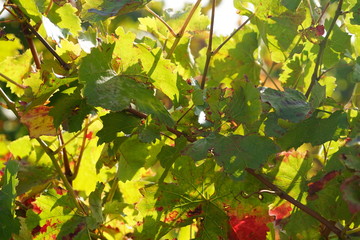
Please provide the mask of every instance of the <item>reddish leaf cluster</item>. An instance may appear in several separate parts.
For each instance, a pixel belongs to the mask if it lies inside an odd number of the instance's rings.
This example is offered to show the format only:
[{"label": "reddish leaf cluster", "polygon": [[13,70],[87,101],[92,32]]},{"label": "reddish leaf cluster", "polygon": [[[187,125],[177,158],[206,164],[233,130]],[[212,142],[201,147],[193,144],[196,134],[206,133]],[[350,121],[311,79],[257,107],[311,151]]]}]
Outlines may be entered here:
[{"label": "reddish leaf cluster", "polygon": [[241,219],[236,216],[230,216],[229,223],[231,227],[228,238],[230,240],[265,240],[266,238],[267,233],[269,229],[266,224],[268,223],[268,221],[264,221],[265,219],[257,216],[251,215],[246,215]]},{"label": "reddish leaf cluster", "polygon": [[270,229],[268,228],[267,224],[273,221],[273,218],[268,215],[268,211],[265,209],[261,209],[255,208],[249,211],[239,207],[236,211],[232,210],[227,206],[227,210],[229,217],[229,221],[230,229],[228,233],[228,240],[266,240],[267,233]]},{"label": "reddish leaf cluster", "polygon": [[309,200],[313,200],[317,198],[317,197],[316,193],[323,189],[326,185],[327,183],[340,174],[340,171],[334,171],[327,173],[324,177],[319,180],[308,184],[309,189],[308,190],[309,195],[308,195],[307,199]]}]

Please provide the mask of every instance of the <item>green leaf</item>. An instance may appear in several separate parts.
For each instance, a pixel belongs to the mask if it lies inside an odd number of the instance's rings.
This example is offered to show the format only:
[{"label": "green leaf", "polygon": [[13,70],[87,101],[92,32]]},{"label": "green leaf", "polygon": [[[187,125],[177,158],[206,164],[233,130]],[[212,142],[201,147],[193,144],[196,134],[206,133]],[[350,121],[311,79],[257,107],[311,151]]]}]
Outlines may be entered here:
[{"label": "green leaf", "polygon": [[85,118],[93,109],[91,106],[87,105],[85,99],[83,99],[80,93],[80,88],[76,88],[75,92],[68,93],[64,92],[60,92],[56,93],[51,97],[49,105],[54,107],[50,110],[49,115],[54,117],[54,124],[57,129],[63,122],[64,129],[66,129],[70,132],[75,132],[81,130],[83,121]]},{"label": "green leaf", "polygon": [[349,209],[352,214],[358,213],[360,210],[360,190],[359,186],[360,182],[360,176],[356,175],[354,175],[343,182],[341,186],[341,192],[342,190],[344,200],[347,202]]},{"label": "green leaf", "polygon": [[89,196],[89,202],[91,213],[91,217],[94,221],[94,225],[93,226],[89,226],[90,229],[95,229],[101,224],[105,221],[104,220],[102,209],[102,198],[101,200],[102,193],[105,187],[106,186],[102,183],[99,183],[98,181],[96,188],[94,192],[92,192]]},{"label": "green leaf", "polygon": [[267,115],[267,118],[264,123],[265,125],[265,130],[266,136],[271,137],[278,137],[283,135],[286,131],[286,129],[285,129],[279,125],[279,117],[273,112],[272,112]]},{"label": "green leaf", "polygon": [[235,135],[226,137],[226,136],[212,134],[208,138],[201,139],[192,144],[189,145],[185,153],[189,155],[196,161],[206,158],[211,152],[219,165],[224,167],[226,172],[235,176],[239,176],[245,168],[258,168],[267,161],[269,157],[277,152],[278,148],[270,139],[260,136],[253,135],[251,136],[245,136]]},{"label": "green leaf", "polygon": [[175,100],[173,99],[179,100],[179,91],[176,84],[177,79],[177,75],[176,68],[174,64],[172,64],[170,60],[164,58],[161,48],[157,48],[150,50],[145,45],[139,44],[138,47],[139,53],[139,57],[142,64],[144,70],[148,76],[152,80],[152,84],[157,88],[167,95],[170,99]]},{"label": "green leaf", "polygon": [[296,54],[293,58],[286,61],[284,66],[283,67],[283,71],[280,76],[279,79],[285,87],[293,88],[295,87],[298,89],[303,89],[310,83],[311,75],[315,66],[313,56],[309,56],[304,53],[302,53],[302,55],[300,55]]},{"label": "green leaf", "polygon": [[129,0],[115,1],[115,2],[111,0],[105,0],[101,1],[97,1],[94,7],[96,8],[90,8],[87,10],[90,14],[87,18],[88,20],[93,21],[101,21],[105,20],[110,17],[114,16],[128,13],[144,7],[147,3],[151,1],[152,0]]},{"label": "green leaf", "polygon": [[360,157],[359,159],[360,153],[360,147],[358,143],[357,145],[356,145],[349,147],[345,146],[338,151],[337,153],[342,161],[347,167],[356,171],[360,171]]},{"label": "green leaf", "polygon": [[206,202],[202,208],[203,212],[202,216],[203,218],[202,224],[197,236],[195,239],[198,240],[204,240],[221,239],[227,237],[229,228],[228,222],[229,218],[228,218],[227,214],[218,207],[210,202]]},{"label": "green leaf", "polygon": [[41,212],[38,215],[34,213],[32,209],[27,211],[27,217],[26,222],[28,227],[32,229],[38,225],[43,229],[39,235],[37,235],[35,239],[48,239],[52,236],[62,237],[75,232],[77,227],[85,224],[85,218],[80,216],[76,215],[76,211],[73,202],[68,195],[64,195],[58,194],[55,189],[50,189],[39,197],[31,204],[36,205]]},{"label": "green leaf", "polygon": [[149,156],[149,151],[147,148],[148,144],[142,143],[135,136],[127,139],[120,145],[120,149],[121,154],[119,162],[118,172],[117,175],[119,180],[123,182],[127,180],[131,180],[141,168],[145,166],[146,160]]},{"label": "green leaf", "polygon": [[85,84],[84,94],[89,104],[93,106],[99,106],[114,111],[121,111],[130,106],[130,103],[135,103],[139,110],[152,115],[166,125],[170,126],[174,124],[168,112],[159,100],[155,98],[153,91],[147,88],[146,85],[135,81],[132,76],[122,75],[118,76],[110,67],[110,63],[114,46],[103,44],[103,51],[98,48],[92,50],[91,54],[84,57],[79,70],[79,80]]},{"label": "green leaf", "polygon": [[23,12],[29,17],[36,22],[36,23],[41,21],[42,14],[40,12],[35,0],[13,0],[12,3],[16,4],[21,10]]},{"label": "green leaf", "polygon": [[287,8],[292,11],[295,11],[297,9],[301,2],[301,0],[282,0],[281,3]]},{"label": "green leaf", "polygon": [[286,9],[279,0],[270,0],[266,1],[258,0],[245,0],[247,1],[239,0],[234,0],[234,6],[241,11],[243,11],[246,13],[250,12],[254,12],[258,18],[266,19],[270,16],[276,16],[280,14],[282,12],[286,10]]},{"label": "green leaf", "polygon": [[289,151],[278,154],[283,158],[279,163],[279,166],[276,167],[274,173],[275,174],[273,183],[278,186],[292,197],[301,202],[304,200],[307,195],[306,192],[308,188],[308,173],[312,166],[311,158],[310,160],[305,153],[298,152],[294,151]]},{"label": "green leaf", "polygon": [[[238,37],[242,40],[236,41],[238,42],[233,41],[229,42],[227,47],[222,49],[219,53],[214,56],[212,60],[213,62],[213,68],[210,68],[209,72],[212,78],[207,81],[208,87],[216,87],[222,82],[226,83],[230,80],[233,80],[237,78],[243,79],[244,78],[248,80],[255,85],[259,80],[260,70],[260,66],[258,65],[254,56],[254,52],[258,47],[258,37],[256,33],[247,31],[242,35]],[[221,68],[221,71],[217,70]]]},{"label": "green leaf", "polygon": [[321,105],[321,103],[325,100],[326,96],[326,87],[319,84],[320,83],[316,81],[313,88],[311,89],[310,102],[312,109],[315,109]]},{"label": "green leaf", "polygon": [[15,199],[17,196],[15,188],[16,188],[19,182],[17,178],[17,174],[19,169],[19,164],[15,161],[8,161],[6,165],[5,171],[3,176],[1,180],[0,199],[0,223],[1,221],[0,228],[0,235],[1,239],[10,239],[13,233],[18,234],[20,229],[20,224],[19,219],[15,217]]},{"label": "green leaf", "polygon": [[234,92],[231,100],[228,105],[227,109],[230,119],[235,121],[238,124],[244,123],[245,124],[250,124],[256,121],[259,117],[262,110],[261,105],[260,98],[260,94],[257,88],[251,83],[244,81],[234,81],[233,86]]},{"label": "green leaf", "polygon": [[[11,79],[13,81],[21,85],[23,85],[23,80],[29,72],[31,65],[32,57],[31,52],[28,48],[23,54],[19,55],[9,56],[3,60],[0,64],[0,72],[4,75]],[[20,96],[24,93],[24,89],[19,87],[14,84],[10,82],[7,82],[7,85],[11,90],[14,93],[18,96]],[[5,79],[1,77],[0,80],[5,81]]]},{"label": "green leaf", "polygon": [[360,25],[360,2],[356,1],[358,2],[354,5],[354,7],[349,11],[353,13],[353,18],[350,19],[351,24],[358,25]]},{"label": "green leaf", "polygon": [[134,129],[140,125],[141,119],[138,118],[124,112],[112,112],[114,113],[109,113],[101,117],[101,119],[103,123],[103,128],[96,134],[99,138],[98,143],[99,145],[105,142],[107,143],[112,141],[116,139],[117,135],[117,133],[122,132],[126,134],[131,134]]},{"label": "green leaf", "polygon": [[314,146],[319,145],[328,141],[333,140],[337,140],[341,134],[341,131],[347,128],[348,126],[346,115],[340,111],[336,111],[327,118],[317,118],[317,111],[309,118],[295,125],[291,128],[280,138],[276,141],[285,149],[288,149],[292,147],[296,148],[300,146],[304,143],[310,143]]},{"label": "green leaf", "polygon": [[311,108],[310,104],[306,101],[306,97],[300,92],[296,90],[292,89],[285,89],[284,92],[269,88],[260,88],[261,97],[262,101],[268,103],[275,109],[275,113],[281,118],[289,120],[293,122],[300,122],[306,118]]},{"label": "green leaf", "polygon": [[49,19],[60,28],[68,31],[75,37],[77,37],[79,32],[82,31],[81,24],[81,19],[77,16],[76,12],[79,11],[75,8],[69,3],[65,3],[64,5],[57,7],[53,7],[49,13],[48,16]]}]

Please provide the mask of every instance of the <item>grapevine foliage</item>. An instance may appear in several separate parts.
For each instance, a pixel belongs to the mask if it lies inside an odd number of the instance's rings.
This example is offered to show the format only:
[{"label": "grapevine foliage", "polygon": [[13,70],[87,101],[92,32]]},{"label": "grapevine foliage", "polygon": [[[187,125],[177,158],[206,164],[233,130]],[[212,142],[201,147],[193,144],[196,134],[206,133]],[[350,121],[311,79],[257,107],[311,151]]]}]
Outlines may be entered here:
[{"label": "grapevine foliage", "polygon": [[[147,0],[99,1],[23,0],[6,0],[3,10],[11,15],[0,24],[0,73],[3,114],[0,148],[0,239],[182,239],[229,239],[233,240],[256,239],[355,239],[360,229],[360,113],[359,2],[352,0],[321,1],[281,0],[234,0],[234,8],[242,17],[243,24],[230,36],[217,36],[213,31],[214,20],[205,14],[217,5],[214,0],[204,10],[199,7],[200,0],[177,13],[162,10],[161,4]],[[6,109],[12,111],[16,120],[5,118]],[[6,128],[10,125],[18,127],[11,132]]]}]

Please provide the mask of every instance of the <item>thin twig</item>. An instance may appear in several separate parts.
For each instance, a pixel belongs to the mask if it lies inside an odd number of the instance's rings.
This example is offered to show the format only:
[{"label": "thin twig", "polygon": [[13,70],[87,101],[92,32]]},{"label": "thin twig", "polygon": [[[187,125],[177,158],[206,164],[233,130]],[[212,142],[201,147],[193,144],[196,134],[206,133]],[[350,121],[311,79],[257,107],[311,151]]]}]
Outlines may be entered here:
[{"label": "thin twig", "polygon": [[[78,132],[70,139],[67,142],[60,146],[54,151],[55,154],[59,153],[63,148],[76,138],[83,133],[86,129],[87,128],[84,128],[82,129]],[[88,125],[88,127],[92,124],[97,120],[99,119],[98,117],[96,118],[91,121],[90,122]]]},{"label": "thin twig", "polygon": [[87,213],[84,209],[80,204],[78,199],[71,185],[67,179],[65,175],[62,171],[60,166],[55,157],[54,153],[44,141],[40,138],[36,138],[40,145],[48,156],[49,156],[56,171],[61,179],[73,202],[79,211],[83,213],[85,215],[87,215]]},{"label": "thin twig", "polygon": [[75,165],[74,169],[74,173],[72,177],[72,179],[75,179],[78,174],[79,168],[80,168],[80,164],[82,159],[85,148],[86,139],[87,139],[88,130],[89,122],[88,124],[88,119],[86,119],[85,128],[84,132],[81,146],[79,156]]},{"label": "thin twig", "polygon": [[247,20],[243,22],[240,26],[231,33],[230,36],[228,36],[226,40],[222,43],[213,51],[212,55],[213,55],[217,54],[220,49],[230,40],[233,36],[247,24],[254,15],[253,13],[251,16],[249,16]]},{"label": "thin twig", "polygon": [[[73,174],[70,168],[70,166],[67,151],[65,147],[63,147],[62,150],[62,157],[64,166],[65,174],[65,175],[68,180],[70,184],[71,186],[72,184],[72,176]],[[62,145],[64,144],[64,140],[61,131],[59,131],[59,135],[58,136],[60,144]]]},{"label": "thin twig", "polygon": [[168,25],[166,21],[165,21],[158,15],[153,11],[146,5],[145,8],[146,10],[161,22],[162,22],[174,37],[177,37],[177,35],[171,27],[172,26]]},{"label": "thin twig", "polygon": [[0,76],[4,78],[4,79],[20,88],[24,89],[28,88],[27,87],[23,85],[16,82],[8,77],[1,73],[0,72]]},{"label": "thin twig", "polygon": [[342,13],[341,8],[342,8],[343,0],[339,0],[338,6],[336,10],[335,15],[328,30],[326,35],[319,45],[319,51],[317,56],[315,68],[311,78],[311,82],[305,94],[307,98],[309,97],[312,89],[317,81],[319,81],[321,73],[320,72],[323,56],[326,47],[327,41],[335,25],[337,20]]},{"label": "thin twig", "polygon": [[186,28],[188,25],[191,19],[199,5],[201,1],[202,0],[197,0],[197,1],[191,10],[180,30],[176,35],[176,38],[172,46],[168,52],[167,53],[166,58],[168,58],[169,59],[175,50],[177,46],[185,32]]},{"label": "thin twig", "polygon": [[181,120],[192,110],[195,105],[193,104],[180,118],[176,121],[176,125],[178,125]]},{"label": "thin twig", "polygon": [[206,56],[206,61],[205,65],[204,70],[201,81],[201,89],[204,89],[209,66],[210,65],[210,61],[213,54],[212,53],[212,43],[214,26],[215,10],[216,4],[216,0],[213,0],[212,5],[211,23],[210,28],[209,41]]}]

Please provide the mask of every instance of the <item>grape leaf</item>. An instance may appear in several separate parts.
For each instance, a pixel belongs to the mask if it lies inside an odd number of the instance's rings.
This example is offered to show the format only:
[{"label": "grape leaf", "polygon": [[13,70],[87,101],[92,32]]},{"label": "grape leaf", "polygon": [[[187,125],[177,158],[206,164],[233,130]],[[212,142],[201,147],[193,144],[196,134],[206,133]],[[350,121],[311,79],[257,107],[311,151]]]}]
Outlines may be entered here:
[{"label": "grape leaf", "polygon": [[89,196],[89,201],[91,213],[91,219],[93,222],[93,224],[88,226],[91,229],[95,229],[99,226],[98,225],[103,223],[104,221],[104,219],[102,209],[102,203],[101,196],[105,186],[103,183],[99,183],[98,181],[96,188]]},{"label": "grape leaf", "polygon": [[[31,64],[32,59],[31,52],[28,48],[22,55],[9,56],[3,60],[0,64],[0,72],[18,84],[23,85],[23,80],[26,76],[29,71]],[[14,93],[18,96],[20,96],[24,93],[24,89],[10,82],[7,82],[7,85],[11,90]],[[2,82],[6,80],[1,77]]]},{"label": "grape leaf", "polygon": [[72,93],[60,92],[56,93],[51,97],[49,106],[54,106],[50,110],[49,115],[54,118],[54,125],[57,129],[62,122],[64,127],[64,128],[70,132],[75,132],[81,130],[84,118],[94,109],[92,107],[86,104],[85,99],[83,99],[80,93],[80,89],[78,88]]},{"label": "grape leaf", "polygon": [[135,136],[126,140],[121,144],[119,149],[121,153],[119,162],[119,166],[117,175],[119,180],[123,182],[127,181],[132,179],[141,168],[145,166],[146,160],[149,156],[149,150],[145,147],[149,144],[141,143]]},{"label": "grape leaf", "polygon": [[57,135],[57,131],[53,123],[53,117],[49,115],[50,110],[51,108],[47,106],[38,106],[36,107],[31,109],[26,112],[19,112],[20,120],[24,125],[26,125],[29,131],[29,135],[31,138],[35,138],[46,135],[49,136],[55,136]]},{"label": "grape leaf", "polygon": [[235,176],[239,176],[245,168],[257,168],[267,161],[269,157],[277,152],[277,147],[270,139],[263,137],[254,135],[250,136],[241,136],[239,135],[225,136],[213,134],[205,138],[197,141],[187,147],[185,153],[191,156],[196,161],[206,158],[208,154],[212,154],[220,166],[223,166],[226,172]]},{"label": "grape leaf", "polygon": [[230,118],[232,120],[239,124],[242,123],[246,124],[250,124],[257,120],[259,117],[262,109],[261,108],[260,96],[259,92],[252,83],[247,82],[243,81],[239,82],[234,81],[233,84],[234,94],[233,92],[232,100],[229,102],[227,110]]},{"label": "grape leaf", "polygon": [[358,25],[360,25],[360,2],[357,2],[350,11],[353,13],[353,18],[350,19],[351,24]]},{"label": "grape leaf", "polygon": [[27,216],[26,220],[27,226],[31,229],[39,225],[40,227],[40,234],[36,235],[35,239],[53,239],[53,236],[61,238],[69,234],[74,233],[77,227],[82,225],[85,226],[85,218],[77,215],[73,202],[68,195],[62,195],[58,193],[55,189],[49,189],[47,192],[36,198],[36,201],[31,204],[37,207],[40,212],[41,213],[37,214],[31,208],[27,212]]},{"label": "grape leaf", "polygon": [[356,175],[354,175],[343,182],[341,186],[341,192],[342,190],[344,200],[347,202],[349,209],[352,214],[358,213],[360,210],[360,194],[359,188],[360,180],[360,176]]},{"label": "grape leaf", "polygon": [[347,121],[346,114],[340,111],[336,111],[327,118],[317,118],[316,112],[309,118],[295,125],[291,128],[281,137],[276,141],[281,145],[283,149],[288,149],[292,147],[296,148],[300,146],[304,143],[310,143],[314,146],[324,143],[331,140],[337,140],[340,135],[342,130],[347,129],[348,125]]},{"label": "grape leaf", "polygon": [[96,8],[89,8],[87,12],[91,13],[87,18],[88,20],[93,21],[101,21],[113,16],[124,14],[131,12],[143,7],[149,2],[152,0],[120,0],[122,1],[116,0],[117,1],[111,0],[104,0],[102,1],[97,1],[99,4],[96,5]]},{"label": "grape leaf", "polygon": [[306,101],[306,97],[300,92],[296,90],[292,89],[285,89],[284,92],[269,88],[260,88],[261,100],[268,103],[275,109],[275,113],[281,118],[289,120],[293,122],[300,122],[306,118],[311,108],[310,104]]},{"label": "grape leaf", "polygon": [[131,133],[134,129],[135,128],[139,126],[140,124],[141,119],[135,117],[129,114],[127,114],[123,112],[113,112],[115,113],[110,113],[105,115],[101,117],[101,119],[103,123],[103,128],[96,134],[99,138],[98,143],[99,145],[105,142],[110,142],[114,140],[117,136],[117,132],[122,132],[126,134],[131,134]]},{"label": "grape leaf", "polygon": [[312,163],[307,157],[305,153],[298,152],[293,150],[294,151],[283,152],[278,155],[283,157],[278,167],[273,169],[276,169],[274,179],[274,184],[278,186],[288,194],[296,199],[301,202],[307,196],[303,193],[307,191],[307,182],[308,180],[307,175],[309,170],[311,169]]},{"label": "grape leaf", "polygon": [[19,182],[17,178],[17,174],[19,169],[19,164],[15,161],[8,161],[6,167],[4,175],[2,177],[0,193],[0,220],[1,224],[0,229],[0,237],[3,239],[10,239],[13,233],[19,233],[20,228],[20,224],[19,219],[15,217],[15,199],[17,195],[15,189]]},{"label": "grape leaf", "polygon": [[301,0],[282,0],[281,2],[284,6],[290,10],[294,11],[295,10],[297,9],[301,2]]},{"label": "grape leaf", "polygon": [[93,106],[99,106],[114,111],[121,111],[130,106],[130,103],[135,103],[139,110],[152,115],[166,125],[171,126],[174,124],[168,112],[159,100],[154,97],[153,91],[149,90],[144,84],[136,82],[131,76],[125,75],[118,75],[109,67],[114,47],[114,45],[108,45],[104,44],[102,52],[99,48],[92,50],[91,54],[84,57],[79,70],[79,80],[85,84],[84,93],[88,103]]},{"label": "grape leaf", "polygon": [[21,10],[23,12],[35,22],[40,22],[41,20],[42,15],[40,12],[35,0],[12,0],[12,2],[18,6]]},{"label": "grape leaf", "polygon": [[[228,42],[229,45],[227,49],[225,48],[220,51],[219,54],[215,55],[213,59],[213,68],[210,69],[211,79],[207,81],[208,87],[216,87],[220,83],[224,81],[229,79],[233,80],[236,78],[245,78],[255,85],[258,82],[260,73],[260,66],[256,62],[254,55],[254,51],[258,48],[257,40],[258,42],[258,37],[256,33],[247,31],[242,35],[238,37],[242,40],[235,42]],[[220,71],[216,69],[222,69]]]},{"label": "grape leaf", "polygon": [[50,20],[60,28],[65,30],[65,29],[72,34],[75,38],[79,36],[78,32],[82,31],[80,18],[78,17],[76,13],[78,10],[69,3],[65,3],[65,4],[59,7],[53,7],[47,16]]}]

